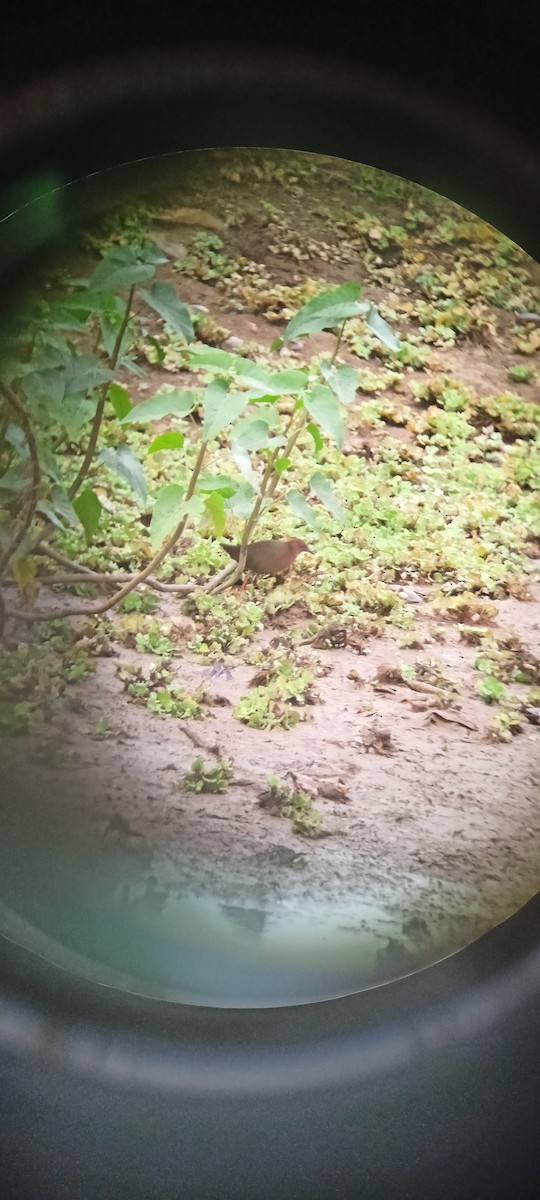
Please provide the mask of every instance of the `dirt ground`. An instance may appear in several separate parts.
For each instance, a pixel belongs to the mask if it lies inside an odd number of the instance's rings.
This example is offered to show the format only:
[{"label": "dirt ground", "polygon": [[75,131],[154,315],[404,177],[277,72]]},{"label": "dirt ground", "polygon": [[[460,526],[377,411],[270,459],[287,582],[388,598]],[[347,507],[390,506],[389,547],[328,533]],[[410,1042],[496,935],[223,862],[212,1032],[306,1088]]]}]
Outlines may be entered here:
[{"label": "dirt ground", "polygon": [[[110,920],[123,944],[131,929],[141,959],[125,954],[119,967],[118,943],[100,959],[104,979],[112,968],[125,971],[125,986],[213,1003],[283,1003],[299,997],[312,999],[382,982],[452,953],[511,914],[537,891],[540,875],[540,732],[532,723],[508,743],[494,743],[485,736],[490,707],[469,695],[457,715],[421,709],[418,695],[404,684],[373,695],[368,686],[380,664],[415,661],[415,650],[398,650],[391,634],[366,641],[363,654],[350,647],[318,650],[325,672],[315,681],[321,700],[292,731],[248,729],[232,716],[232,705],[244,694],[254,671],[240,653],[234,666],[221,673],[177,646],[173,670],[190,691],[202,684],[221,702],[204,722],[169,720],[130,703],[115,672],[116,657],[98,659],[96,673],[77,687],[78,711],[58,720],[50,731],[4,740],[2,764],[6,836],[4,840],[5,901],[25,920],[95,962],[99,957],[83,930],[87,891],[76,883],[68,863],[91,863],[101,862]],[[200,902],[174,944],[185,954],[202,945],[212,924],[211,946],[228,947],[244,982],[210,983],[176,977],[163,960],[152,966],[147,943],[173,934],[176,906],[184,898]],[[225,250],[267,263],[274,280],[292,282],[305,271],[334,283],[361,275],[361,257],[341,262],[312,259],[297,271],[289,259],[268,251],[269,233],[245,204],[242,224],[221,230]],[[258,802],[269,775],[343,784],[346,800],[318,794],[315,804],[323,815],[322,836],[308,840],[293,833],[290,822],[263,809]],[[444,348],[440,353],[444,369],[485,393],[505,389],[509,352],[503,338],[509,315],[500,311],[499,343]],[[187,278],[180,293],[186,303],[202,304],[235,336],[269,346],[280,327],[257,314],[229,311],[213,286]],[[532,583],[530,600],[497,600],[496,630],[516,630],[533,654],[540,656],[540,585]],[[196,795],[181,790],[180,781],[198,753],[210,761],[223,751],[233,759],[236,774],[224,795]],[[469,684],[475,652],[449,623],[443,641],[434,641],[429,653],[458,683]],[[265,184],[267,200],[286,203],[290,228],[303,229],[306,201]],[[427,637],[440,625],[426,610],[431,588],[421,584],[421,604],[415,604],[415,627]],[[154,233],[176,249],[194,236],[192,227],[155,225]],[[393,752],[385,756],[368,747],[376,729],[390,730]],[[159,605],[161,615],[189,628],[177,601],[168,597]],[[310,214],[309,237],[331,244],[328,222]],[[263,647],[284,630],[279,616],[253,637]],[[347,190],[346,164],[339,164],[326,201]],[[106,740],[94,741],[84,730],[104,716],[112,732]],[[306,354],[334,344],[331,334],[310,339]],[[284,624],[300,629],[308,624],[299,607]],[[171,376],[156,367],[151,372],[152,389]],[[218,210],[237,195],[231,182]],[[378,287],[366,282],[366,297],[378,300]],[[300,579],[310,568],[301,558],[295,568]],[[539,388],[527,388],[527,399],[539,400]],[[130,652],[116,644],[116,654],[129,661]],[[66,906],[79,915],[69,925]],[[15,920],[11,936],[24,936]],[[211,920],[204,902],[215,904]],[[381,215],[392,217],[390,200]],[[356,445],[354,429],[345,448]],[[345,351],[341,360],[359,363]]]}]

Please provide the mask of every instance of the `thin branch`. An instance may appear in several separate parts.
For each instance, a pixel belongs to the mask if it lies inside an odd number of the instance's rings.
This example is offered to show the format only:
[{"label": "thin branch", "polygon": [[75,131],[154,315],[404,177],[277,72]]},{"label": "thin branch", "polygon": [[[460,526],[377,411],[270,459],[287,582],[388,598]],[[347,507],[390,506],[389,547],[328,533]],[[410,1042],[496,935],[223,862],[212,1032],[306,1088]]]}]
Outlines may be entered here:
[{"label": "thin branch", "polygon": [[210,579],[202,589],[205,594],[216,594],[227,587],[231,586],[230,578],[234,574],[236,580],[238,568],[236,563],[228,563],[225,567]]},{"label": "thin branch", "polygon": [[275,464],[279,456],[287,458],[291,452],[307,420],[307,411],[302,410],[300,421],[295,423],[294,413],[288,426],[289,436],[284,449],[278,448],[269,456],[261,484],[260,491],[251,514],[245,524],[238,559],[236,566],[226,568],[207,584],[204,591],[213,594],[217,594],[231,587],[241,576],[245,568],[249,539],[258,519],[264,502],[273,498],[282,474],[275,471]]},{"label": "thin branch", "polygon": [[334,364],[336,358],[341,344],[346,322],[345,319],[340,326],[334,349],[330,359],[330,367]]},{"label": "thin branch", "polygon": [[38,500],[41,481],[41,474],[36,442],[30,418],[23,404],[11,389],[4,383],[0,381],[0,390],[3,394],[8,404],[16,414],[26,439],[32,468],[32,477],[27,498],[26,505],[21,514],[11,541],[0,557],[0,579],[10,560],[21,543],[31,524]]},{"label": "thin branch", "polygon": [[[61,580],[61,576],[41,576],[41,582],[64,582],[97,583],[101,582],[115,584],[127,582],[133,578],[133,574],[124,574],[104,575],[82,564],[75,560],[71,560],[57,551],[46,543],[42,543],[36,552],[43,557],[47,556],[67,568],[71,573],[69,580],[67,575]],[[156,591],[184,594],[189,594],[195,587],[194,583],[178,584],[167,584],[148,576],[145,583]]]},{"label": "thin branch", "polygon": [[[133,578],[133,573],[106,575],[96,572],[72,573],[36,576],[35,582],[43,586],[71,585],[76,584],[100,587],[116,586],[130,582]],[[175,584],[166,584],[149,577],[144,581],[147,586],[159,592],[186,595],[190,594],[195,588],[195,583]],[[7,586],[16,585],[16,581],[5,580]]]},{"label": "thin branch", "polygon": [[61,565],[73,571],[77,571],[83,573],[94,574],[92,569],[80,563],[76,560],[72,560],[59,552],[47,543],[42,541],[36,548],[35,554],[44,557],[49,557]]},{"label": "thin branch", "polygon": [[7,410],[0,424],[0,453],[4,451],[6,433],[9,425],[9,415]]},{"label": "thin branch", "polygon": [[[68,497],[71,501],[76,496],[93,460],[100,430],[109,388],[108,380],[102,386],[99,392],[99,398],[94,417],[86,452],[79,470],[68,491]],[[118,331],[110,362],[112,372],[116,368],[124,335],[129,321],[135,288],[135,284],[131,285],[122,321]]]},{"label": "thin branch", "polygon": [[[25,621],[49,621],[80,616],[99,615],[114,607],[127,595],[148,578],[174,548],[184,529],[190,514],[185,513],[174,531],[146,567],[132,577],[118,592],[97,604],[85,606],[78,606],[68,610],[64,609],[26,613],[19,613],[8,609],[8,615]],[[202,441],[185,496],[186,503],[193,496],[196,484],[205,457],[208,442]]]},{"label": "thin branch", "polygon": [[[68,490],[68,496],[71,501],[80,489],[81,484],[88,474],[94,455],[101,425],[109,387],[108,381],[103,384],[98,393],[99,397],[93,421],[88,444],[83,461],[75,479]],[[122,321],[115,342],[110,360],[111,370],[115,370],[118,360],[122,342],[130,316],[135,288],[134,284],[130,289]],[[52,529],[51,523],[47,521],[39,535],[38,542]],[[60,448],[65,435],[63,433],[53,446],[53,453]]]}]

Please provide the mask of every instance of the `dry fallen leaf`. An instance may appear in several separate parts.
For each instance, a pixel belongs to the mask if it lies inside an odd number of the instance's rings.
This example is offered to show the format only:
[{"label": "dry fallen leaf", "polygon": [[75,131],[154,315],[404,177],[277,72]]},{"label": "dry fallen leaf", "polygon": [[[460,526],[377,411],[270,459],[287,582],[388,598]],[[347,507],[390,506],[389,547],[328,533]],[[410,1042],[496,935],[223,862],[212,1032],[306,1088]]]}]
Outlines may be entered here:
[{"label": "dry fallen leaf", "polygon": [[474,723],[455,715],[442,711],[443,710],[432,709],[426,718],[426,723],[431,722],[435,717],[447,722],[454,723],[472,731],[477,731],[478,727]]},{"label": "dry fallen leaf", "polygon": [[411,690],[431,696],[435,696],[442,699],[444,697],[444,693],[442,689],[421,680],[412,679],[404,681]]},{"label": "dry fallen leaf", "polygon": [[367,751],[372,750],[376,753],[385,756],[391,756],[395,751],[396,747],[392,735],[388,729],[378,726],[362,735],[362,742],[363,748]]},{"label": "dry fallen leaf", "polygon": [[351,798],[347,793],[346,785],[343,780],[339,779],[335,781],[327,780],[318,780],[317,789],[318,794],[324,798],[338,801],[344,803],[351,803]]},{"label": "dry fallen leaf", "polygon": [[223,230],[225,227],[225,223],[217,217],[201,209],[185,207],[181,207],[176,209],[172,209],[157,215],[155,219],[161,223],[176,223],[188,225],[193,225],[216,230]]}]

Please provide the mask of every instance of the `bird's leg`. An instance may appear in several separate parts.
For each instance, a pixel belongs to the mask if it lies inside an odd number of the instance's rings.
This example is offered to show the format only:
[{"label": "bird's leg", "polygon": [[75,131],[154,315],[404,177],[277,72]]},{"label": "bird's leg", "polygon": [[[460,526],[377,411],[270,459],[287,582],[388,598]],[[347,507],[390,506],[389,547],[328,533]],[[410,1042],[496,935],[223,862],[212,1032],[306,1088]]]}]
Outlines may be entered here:
[{"label": "bird's leg", "polygon": [[241,592],[245,591],[247,584],[247,578],[248,577],[244,576],[241,586],[240,590]]}]

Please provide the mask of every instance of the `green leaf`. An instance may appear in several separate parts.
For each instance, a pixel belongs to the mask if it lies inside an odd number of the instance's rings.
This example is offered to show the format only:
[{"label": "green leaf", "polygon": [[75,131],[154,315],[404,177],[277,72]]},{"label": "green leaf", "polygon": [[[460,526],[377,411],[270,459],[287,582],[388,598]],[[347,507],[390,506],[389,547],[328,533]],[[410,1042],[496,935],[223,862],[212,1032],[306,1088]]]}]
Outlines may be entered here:
[{"label": "green leaf", "polygon": [[73,502],[73,507],[84,529],[86,540],[89,544],[93,535],[98,528],[102,510],[102,505],[93,489],[88,488],[79,495]]},{"label": "green leaf", "polygon": [[65,393],[65,381],[63,371],[57,367],[51,369],[47,369],[26,374],[23,378],[20,386],[25,398],[32,404],[41,400],[52,401],[58,404],[62,403]]},{"label": "green leaf", "polygon": [[153,549],[156,549],[166,541],[172,534],[184,515],[198,515],[202,510],[202,501],[200,497],[192,496],[189,501],[184,501],[184,488],[176,484],[170,484],[162,488],[158,494],[154,505],[149,530],[150,539]]},{"label": "green leaf", "polygon": [[174,288],[166,282],[155,281],[149,291],[143,290],[139,292],[149,307],[156,311],[171,328],[188,342],[193,341],[194,333],[191,317],[188,309],[185,304],[181,302]]},{"label": "green leaf", "polygon": [[29,454],[27,440],[24,431],[18,426],[10,423],[5,430],[4,437],[6,443],[16,450],[17,454],[21,457],[27,458]]},{"label": "green leaf", "polygon": [[205,441],[210,441],[235,420],[245,408],[248,401],[246,393],[231,393],[226,381],[222,379],[215,379],[209,384],[204,393],[202,403],[204,414],[202,436]]},{"label": "green leaf", "polygon": [[344,521],[346,514],[334,492],[328,479],[320,472],[315,472],[310,479],[310,487],[313,493],[337,520]]},{"label": "green leaf", "polygon": [[184,440],[184,435],[179,431],[169,431],[154,438],[148,449],[148,454],[153,454],[165,450],[171,450],[183,448]]},{"label": "green leaf", "polygon": [[49,414],[64,428],[70,438],[76,439],[85,425],[89,423],[95,415],[97,401],[88,399],[83,395],[67,398],[59,406],[51,400],[47,406]]},{"label": "green leaf", "polygon": [[315,452],[318,454],[323,447],[324,444],[317,425],[311,422],[307,425],[307,429],[313,440],[315,447]]},{"label": "green leaf", "polygon": [[369,305],[359,303],[360,285],[355,283],[346,283],[321,294],[308,302],[290,319],[283,336],[284,342],[298,337],[334,328],[348,318],[362,316],[369,310]]},{"label": "green leaf", "polygon": [[327,366],[323,364],[321,367],[321,374],[337,398],[342,404],[347,405],[351,404],[355,400],[359,379],[357,370],[351,367],[345,366]]},{"label": "green leaf", "polygon": [[46,517],[49,522],[59,529],[64,529],[64,525],[50,506],[40,501],[36,506],[36,510]]},{"label": "green leaf", "polygon": [[294,395],[303,391],[307,386],[309,381],[308,376],[308,372],[298,369],[288,369],[279,371],[272,374],[270,381],[270,392],[275,395]]},{"label": "green leaf", "polygon": [[235,362],[234,367],[237,380],[251,387],[255,394],[273,396],[292,395],[304,390],[308,383],[308,373],[299,369],[293,369],[271,372],[247,359],[238,358]]},{"label": "green leaf", "polygon": [[218,491],[225,497],[233,496],[236,492],[238,488],[238,482],[231,477],[223,475],[213,476],[203,473],[198,477],[196,488],[197,493],[208,493],[214,491]]},{"label": "green leaf", "polygon": [[102,366],[98,358],[92,354],[75,356],[66,367],[64,373],[65,394],[71,396],[78,396],[85,393],[98,386],[113,379],[113,372]]},{"label": "green leaf", "polygon": [[51,480],[60,485],[62,481],[62,476],[61,459],[54,454],[49,443],[38,436],[38,453],[42,477],[47,477]]},{"label": "green leaf", "polygon": [[274,470],[277,475],[280,475],[290,467],[291,463],[291,458],[277,458],[274,463]]},{"label": "green leaf", "polygon": [[[100,319],[100,325],[101,343],[108,357],[111,358],[115,350],[120,327],[121,316],[111,319],[102,316]],[[131,321],[129,321],[122,336],[118,353],[117,368],[124,366],[128,357],[128,353],[133,341],[133,329]]]},{"label": "green leaf", "polygon": [[319,527],[317,518],[313,510],[301,492],[295,489],[291,489],[287,494],[287,501],[290,507],[296,516],[313,530],[317,531]]},{"label": "green leaf", "polygon": [[400,342],[388,324],[380,315],[374,306],[370,305],[365,321],[366,327],[384,344],[392,350],[397,351],[400,349]]},{"label": "green leaf", "polygon": [[240,445],[234,440],[231,444],[231,455],[242,476],[249,482],[254,489],[258,491],[259,487],[259,479],[255,471],[252,466],[249,452],[244,446]]},{"label": "green leaf", "polygon": [[207,515],[210,519],[216,537],[221,537],[224,531],[226,524],[226,520],[225,503],[223,495],[219,492],[215,491],[207,495],[204,501],[204,508]]},{"label": "green leaf", "polygon": [[162,488],[159,492],[154,503],[149,531],[150,540],[154,549],[163,543],[170,535],[180,521],[183,513],[182,505],[185,492],[185,488],[177,484],[169,484]]},{"label": "green leaf", "polygon": [[267,422],[254,416],[239,422],[234,428],[234,442],[253,453],[261,449],[274,448],[285,443],[285,438],[281,435],[270,437]]},{"label": "green leaf", "polygon": [[160,419],[165,416],[172,415],[182,418],[189,414],[200,402],[200,396],[198,392],[186,390],[180,391],[162,392],[147,398],[135,406],[131,410],[123,419],[123,423],[143,423]]},{"label": "green leaf", "polygon": [[257,407],[253,415],[253,420],[264,420],[270,430],[281,432],[281,418],[274,402],[266,403],[262,400],[256,400]]},{"label": "green leaf", "polygon": [[504,697],[505,691],[504,685],[494,677],[488,676],[476,684],[476,690],[482,699],[487,703],[499,702]]},{"label": "green leaf", "polygon": [[155,267],[152,263],[141,263],[132,248],[127,246],[117,246],[108,251],[95,269],[88,282],[89,289],[98,292],[115,292],[125,290],[133,285],[148,281],[154,277]]},{"label": "green leaf", "polygon": [[71,525],[76,526],[78,522],[78,518],[72,503],[63,488],[58,485],[52,488],[49,498],[51,508],[57,517]]},{"label": "green leaf", "polygon": [[231,371],[236,360],[236,356],[220,349],[197,343],[189,348],[188,360],[191,366],[195,368],[224,371]]},{"label": "green leaf", "polygon": [[141,250],[137,252],[137,257],[143,262],[157,265],[168,263],[168,258],[165,252],[152,240],[148,240],[144,244]]},{"label": "green leaf", "polygon": [[108,390],[108,398],[118,419],[121,420],[132,410],[133,406],[126,389],[116,383],[111,383]]},{"label": "green leaf", "polygon": [[339,405],[331,389],[325,385],[317,385],[304,397],[304,403],[307,410],[316,423],[334,440],[339,449],[343,446],[345,428]]},{"label": "green leaf", "polygon": [[28,487],[30,479],[29,472],[28,461],[24,462],[19,461],[10,467],[0,475],[0,490],[16,495]]},{"label": "green leaf", "polygon": [[246,519],[250,516],[257,493],[250,484],[246,482],[238,487],[234,495],[227,500],[226,508],[228,513],[232,516],[239,519]]},{"label": "green leaf", "polygon": [[271,372],[262,366],[253,362],[249,359],[239,357],[234,360],[233,367],[235,375],[239,382],[245,384],[259,393],[267,391],[269,394],[272,390],[270,385],[271,377]]},{"label": "green leaf", "polygon": [[48,321],[53,328],[77,331],[86,331],[86,323],[89,317],[94,313],[96,305],[85,291],[83,295],[75,294],[61,298],[49,304],[48,309]]},{"label": "green leaf", "polygon": [[142,504],[146,504],[147,494],[143,469],[140,462],[129,447],[124,444],[117,447],[107,447],[102,450],[99,455],[100,460],[111,470],[117,474],[132,490]]}]

